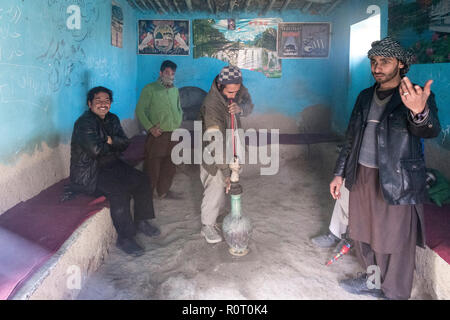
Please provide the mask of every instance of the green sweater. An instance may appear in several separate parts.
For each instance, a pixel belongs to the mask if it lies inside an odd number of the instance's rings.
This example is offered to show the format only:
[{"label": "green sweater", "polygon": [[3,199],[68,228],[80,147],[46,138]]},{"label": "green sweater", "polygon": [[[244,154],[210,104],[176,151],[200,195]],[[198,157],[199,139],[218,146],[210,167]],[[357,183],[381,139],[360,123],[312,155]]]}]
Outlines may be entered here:
[{"label": "green sweater", "polygon": [[180,127],[182,119],[182,111],[180,101],[178,88],[175,87],[167,88],[158,80],[145,86],[142,91],[136,109],[136,115],[140,123],[146,131],[155,125],[159,123],[161,130],[165,132],[171,132]]}]

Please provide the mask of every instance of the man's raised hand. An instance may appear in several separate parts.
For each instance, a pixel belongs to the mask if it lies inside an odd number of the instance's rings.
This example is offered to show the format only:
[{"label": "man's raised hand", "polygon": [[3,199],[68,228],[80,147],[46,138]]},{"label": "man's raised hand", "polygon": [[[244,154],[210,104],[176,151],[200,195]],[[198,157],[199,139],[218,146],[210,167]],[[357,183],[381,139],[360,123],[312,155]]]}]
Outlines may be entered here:
[{"label": "man's raised hand", "polygon": [[422,112],[425,108],[427,100],[431,92],[431,85],[433,82],[433,80],[428,80],[425,84],[423,89],[417,85],[413,86],[410,80],[405,76],[401,81],[401,83],[399,88],[399,92],[403,103],[406,107],[412,111],[414,115]]}]

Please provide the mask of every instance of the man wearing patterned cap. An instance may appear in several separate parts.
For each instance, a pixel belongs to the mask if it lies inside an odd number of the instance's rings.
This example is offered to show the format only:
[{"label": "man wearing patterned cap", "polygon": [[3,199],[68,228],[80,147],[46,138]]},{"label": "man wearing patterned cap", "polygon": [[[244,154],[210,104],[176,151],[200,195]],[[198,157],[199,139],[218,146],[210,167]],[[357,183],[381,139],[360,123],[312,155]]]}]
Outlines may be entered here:
[{"label": "man wearing patterned cap", "polygon": [[411,62],[411,55],[396,41],[389,37],[379,41],[373,42],[368,54],[371,64],[371,71],[376,83],[359,94],[352,112],[346,134],[345,144],[337,160],[334,172],[335,177],[330,184],[330,193],[334,199],[340,198],[340,188],[345,177],[345,186],[350,190],[349,203],[349,236],[354,240],[357,257],[366,272],[354,279],[341,280],[339,285],[349,292],[393,299],[409,299],[411,292],[414,272],[416,244],[422,247],[425,245],[422,203],[427,199],[425,175],[425,166],[422,151],[421,138],[434,138],[440,133],[440,125],[434,95],[430,89],[433,80],[428,80],[423,88],[414,84],[405,76]]},{"label": "man wearing patterned cap", "polygon": [[[235,115],[236,125],[240,129],[240,116],[246,116],[252,112],[253,108],[253,104],[249,92],[242,82],[242,74],[240,69],[234,66],[225,66],[215,78],[208,94],[203,101],[200,111],[200,117],[202,121],[203,130],[209,133],[220,133],[223,138],[223,155],[226,156],[226,130],[231,128],[231,115]],[[223,161],[216,162],[209,164],[203,162],[200,168],[200,177],[204,188],[204,192],[201,207],[202,234],[208,243],[216,243],[222,241],[216,221],[219,216],[225,208],[226,196],[230,187],[230,178],[231,172],[228,164],[224,156]],[[212,158],[216,155],[211,154]],[[204,146],[207,151],[208,147]]]}]

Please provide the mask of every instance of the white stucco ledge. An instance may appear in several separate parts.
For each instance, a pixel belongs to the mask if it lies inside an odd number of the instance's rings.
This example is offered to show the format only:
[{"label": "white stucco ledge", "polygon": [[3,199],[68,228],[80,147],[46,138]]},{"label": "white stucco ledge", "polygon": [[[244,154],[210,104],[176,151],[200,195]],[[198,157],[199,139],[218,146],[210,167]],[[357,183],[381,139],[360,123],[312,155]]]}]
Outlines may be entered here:
[{"label": "white stucco ledge", "polygon": [[427,246],[423,249],[417,246],[416,253],[416,275],[425,284],[426,289],[433,299],[446,300],[450,300],[450,265],[435,252]]},{"label": "white stucco ledge", "polygon": [[68,238],[57,252],[38,270],[25,283],[10,299],[15,300],[68,300],[75,299],[83,286],[89,275],[96,271],[106,257],[111,246],[114,245],[117,238],[117,234],[113,226],[110,214],[110,209],[106,207],[88,219]]}]

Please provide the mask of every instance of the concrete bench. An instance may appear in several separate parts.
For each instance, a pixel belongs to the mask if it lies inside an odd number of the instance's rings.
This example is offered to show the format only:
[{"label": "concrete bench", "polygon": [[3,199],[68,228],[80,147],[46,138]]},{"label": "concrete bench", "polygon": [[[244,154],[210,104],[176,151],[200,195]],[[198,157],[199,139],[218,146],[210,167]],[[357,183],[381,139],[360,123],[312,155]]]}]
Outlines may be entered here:
[{"label": "concrete bench", "polygon": [[[66,178],[44,190],[34,197],[22,202],[0,215],[0,299],[70,299],[76,297],[80,288],[89,274],[95,271],[102,262],[110,246],[115,242],[117,235],[111,221],[107,200],[103,196],[97,199],[84,195],[79,195],[74,199],[61,203],[60,199],[65,185],[70,181]],[[144,159],[144,150],[145,136],[136,136],[131,139],[131,144],[124,154],[124,160],[134,166]]]},{"label": "concrete bench", "polygon": [[425,249],[417,248],[416,261],[416,274],[423,280],[428,292],[431,294],[434,299],[450,299],[450,208],[449,204],[442,207],[432,204],[424,204],[426,236],[426,242],[427,244]]}]

